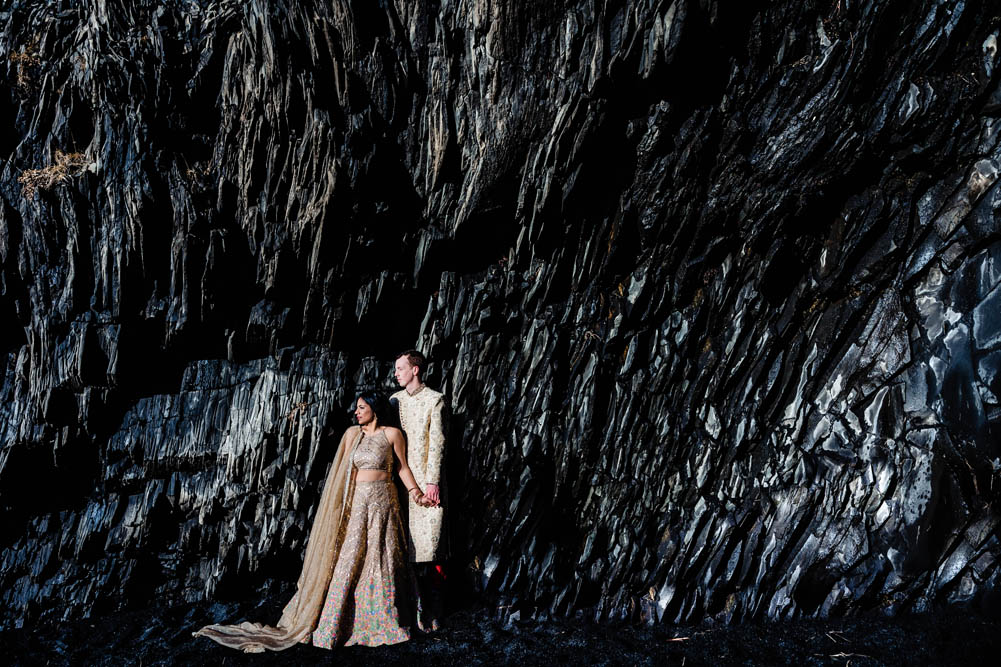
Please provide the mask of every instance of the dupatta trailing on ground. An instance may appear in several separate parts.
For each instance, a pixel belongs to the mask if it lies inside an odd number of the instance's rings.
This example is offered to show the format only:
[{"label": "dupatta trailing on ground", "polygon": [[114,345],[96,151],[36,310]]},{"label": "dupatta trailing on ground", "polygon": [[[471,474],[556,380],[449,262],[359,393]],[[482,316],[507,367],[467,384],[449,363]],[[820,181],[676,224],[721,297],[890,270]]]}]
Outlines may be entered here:
[{"label": "dupatta trailing on ground", "polygon": [[349,513],[354,484],[352,460],[353,452],[361,439],[361,427],[354,426],[347,429],[340,441],[334,461],[328,473],[306,548],[302,572],[297,583],[297,591],[285,608],[276,628],[258,623],[246,622],[236,625],[208,625],[195,632],[193,636],[205,636],[225,646],[255,653],[270,650],[283,650],[301,642],[308,642],[320,615],[340,549],[343,532]]}]

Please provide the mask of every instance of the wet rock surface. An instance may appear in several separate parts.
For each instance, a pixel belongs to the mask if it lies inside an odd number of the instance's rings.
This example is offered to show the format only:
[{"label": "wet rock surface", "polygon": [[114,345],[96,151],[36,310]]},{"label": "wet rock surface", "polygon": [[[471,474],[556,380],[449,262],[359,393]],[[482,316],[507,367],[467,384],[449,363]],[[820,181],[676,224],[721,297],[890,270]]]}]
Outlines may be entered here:
[{"label": "wet rock surface", "polygon": [[325,3],[267,2],[15,2],[0,11],[0,118],[9,129],[0,140],[0,501],[7,528],[0,537],[0,623],[6,627],[106,615],[122,608],[256,599],[294,582],[323,475],[359,387],[389,387],[392,356],[415,343],[433,357],[429,382],[447,392],[451,411],[448,463],[455,547],[450,570],[467,597],[482,595],[523,620],[571,616],[665,624],[917,612],[959,602],[997,609],[1001,471],[1001,274],[998,13],[987,3],[780,2],[562,2],[527,8],[512,2]]}]

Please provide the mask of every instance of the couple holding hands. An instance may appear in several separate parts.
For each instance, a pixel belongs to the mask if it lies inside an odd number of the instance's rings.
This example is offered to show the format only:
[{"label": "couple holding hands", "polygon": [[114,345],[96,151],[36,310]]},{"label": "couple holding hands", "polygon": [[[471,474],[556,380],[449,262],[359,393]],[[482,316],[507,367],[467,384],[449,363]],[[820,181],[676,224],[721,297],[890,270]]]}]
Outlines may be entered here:
[{"label": "couple holding hands", "polygon": [[[391,396],[392,406],[377,392],[364,392],[355,399],[354,412],[358,425],[349,427],[342,437],[326,479],[307,545],[296,593],[286,606],[276,627],[247,622],[237,625],[208,625],[193,634],[248,652],[285,649],[302,642],[326,648],[355,644],[373,646],[408,641],[415,616],[421,630],[437,630],[442,612],[443,577],[437,564],[444,556],[442,491],[444,442],[442,418],[443,395],[423,385],[421,377],[427,363],[420,351],[407,350],[396,357],[394,375],[402,389]],[[402,512],[392,475],[394,468],[407,489],[408,500]],[[394,409],[398,410],[400,429],[391,426]]]}]

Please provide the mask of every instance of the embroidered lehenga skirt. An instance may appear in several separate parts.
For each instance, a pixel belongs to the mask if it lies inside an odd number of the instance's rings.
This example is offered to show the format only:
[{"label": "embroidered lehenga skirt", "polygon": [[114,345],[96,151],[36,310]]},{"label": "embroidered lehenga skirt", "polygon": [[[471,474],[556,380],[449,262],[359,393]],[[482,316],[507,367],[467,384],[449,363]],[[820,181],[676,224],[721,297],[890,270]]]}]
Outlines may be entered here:
[{"label": "embroidered lehenga skirt", "polygon": [[334,568],[324,605],[316,628],[312,634],[312,644],[321,647],[358,644],[370,646],[400,643],[409,639],[412,621],[413,585],[405,555],[405,541],[396,488],[390,480],[369,482],[356,481],[340,553]]}]

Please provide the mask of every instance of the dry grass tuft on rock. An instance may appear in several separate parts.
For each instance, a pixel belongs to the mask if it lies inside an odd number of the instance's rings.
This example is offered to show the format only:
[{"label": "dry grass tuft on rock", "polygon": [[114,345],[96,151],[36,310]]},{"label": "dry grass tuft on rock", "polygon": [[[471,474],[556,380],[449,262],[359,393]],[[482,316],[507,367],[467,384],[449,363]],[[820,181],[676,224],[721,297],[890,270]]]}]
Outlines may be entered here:
[{"label": "dry grass tuft on rock", "polygon": [[38,189],[46,190],[65,182],[84,171],[89,163],[85,155],[79,152],[67,153],[57,150],[55,154],[55,163],[44,168],[25,170],[17,180],[22,186],[24,197],[32,198]]},{"label": "dry grass tuft on rock", "polygon": [[9,62],[17,68],[16,83],[16,90],[24,96],[31,94],[37,88],[37,81],[41,66],[41,60],[38,54],[39,39],[36,35],[32,42],[17,52],[9,53]]}]

